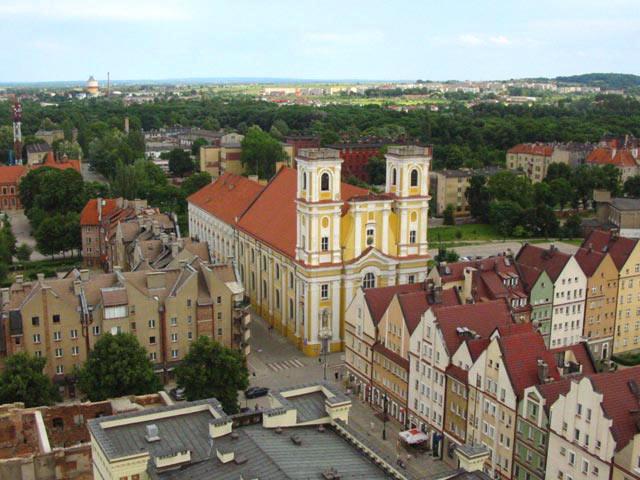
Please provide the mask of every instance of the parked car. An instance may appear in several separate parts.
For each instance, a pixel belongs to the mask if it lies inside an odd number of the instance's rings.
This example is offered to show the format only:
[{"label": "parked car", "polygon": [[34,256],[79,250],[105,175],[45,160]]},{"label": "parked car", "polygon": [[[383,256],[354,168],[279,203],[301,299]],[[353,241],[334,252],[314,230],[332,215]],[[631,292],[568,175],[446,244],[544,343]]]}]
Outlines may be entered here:
[{"label": "parked car", "polygon": [[171,389],[169,393],[175,400],[180,401],[184,400],[186,399],[185,390],[184,388],[176,388],[178,387]]},{"label": "parked car", "polygon": [[264,387],[249,387],[245,392],[245,398],[250,399],[252,399],[264,396],[268,394],[269,390],[268,388]]}]

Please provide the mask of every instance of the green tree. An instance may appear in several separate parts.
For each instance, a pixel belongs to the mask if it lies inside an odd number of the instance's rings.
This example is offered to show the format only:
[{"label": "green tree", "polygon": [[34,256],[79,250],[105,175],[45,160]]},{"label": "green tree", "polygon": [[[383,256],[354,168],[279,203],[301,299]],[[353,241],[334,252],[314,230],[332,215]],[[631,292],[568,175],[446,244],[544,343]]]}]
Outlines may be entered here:
[{"label": "green tree", "polygon": [[217,131],[220,130],[220,123],[217,118],[213,117],[207,117],[203,123],[203,128],[209,130],[213,131]]},{"label": "green tree", "polygon": [[182,177],[194,171],[195,167],[194,163],[188,151],[177,149],[177,148],[170,151],[167,156],[169,161],[169,169],[172,174]]},{"label": "green tree", "polygon": [[259,127],[254,125],[248,129],[242,142],[242,147],[241,160],[247,174],[255,174],[262,178],[270,178],[275,172],[275,166],[277,162],[281,162],[286,159],[286,155],[279,141],[274,138],[265,132]]},{"label": "green tree", "polygon": [[100,401],[105,399],[130,395],[139,395],[157,392],[161,387],[161,383],[155,373],[151,362],[144,347],[140,345],[136,337],[131,334],[119,333],[115,335],[105,334],[100,338],[90,353],[86,362],[78,373],[78,386],[88,397],[92,401]]},{"label": "green tree", "polygon": [[81,148],[78,142],[69,141],[65,140],[60,141],[54,142],[53,149],[57,156],[57,158],[62,158],[65,156],[70,159],[83,159],[83,153]]},{"label": "green tree", "polygon": [[444,247],[440,247],[436,256],[434,259],[437,262],[444,262],[451,263],[459,261],[459,254],[453,250]]},{"label": "green tree", "polygon": [[454,208],[453,204],[448,204],[444,210],[443,213],[443,221],[444,225],[455,225]]},{"label": "green tree", "polygon": [[202,138],[197,138],[192,144],[191,151],[193,156],[197,158],[201,157],[200,156],[200,147],[204,146],[209,145],[209,143],[206,139]]},{"label": "green tree", "polygon": [[471,216],[484,221],[488,221],[488,216],[489,204],[491,199],[491,195],[486,185],[486,178],[481,175],[473,175],[470,180],[469,186],[465,192],[465,198],[469,204]]},{"label": "green tree", "polygon": [[578,238],[582,236],[582,231],[581,224],[582,220],[579,215],[573,214],[566,220],[562,230],[564,236],[568,238]]},{"label": "green tree", "polygon": [[193,174],[183,181],[180,187],[183,193],[185,198],[211,183],[212,179],[211,175],[207,172],[199,172]]},{"label": "green tree", "polygon": [[623,187],[623,191],[626,196],[634,198],[640,198],[640,175],[636,175],[628,178],[625,182]]},{"label": "green tree", "polygon": [[562,177],[558,177],[550,181],[548,184],[553,196],[561,211],[563,211],[566,205],[570,203],[575,196],[572,184],[566,178]]},{"label": "green tree", "polygon": [[189,352],[182,362],[176,369],[177,384],[185,389],[185,394],[189,401],[213,397],[220,401],[226,413],[231,414],[238,412],[238,404],[237,395],[239,390],[245,390],[248,386],[248,372],[244,356],[238,351],[230,349],[207,337],[202,336],[191,344]]},{"label": "green tree", "polygon": [[30,246],[25,243],[23,243],[17,247],[16,256],[20,262],[25,262],[29,261],[32,253],[32,250]]},{"label": "green tree", "polygon": [[535,205],[545,205],[552,208],[556,205],[557,201],[556,197],[553,190],[549,184],[545,182],[540,182],[533,185],[533,196]]},{"label": "green tree", "polygon": [[569,180],[573,175],[572,169],[569,165],[562,163],[551,163],[548,167],[546,176],[545,177],[545,181],[550,182],[556,179],[561,178]]},{"label": "green tree", "polygon": [[367,171],[369,178],[369,182],[373,185],[384,185],[386,180],[386,162],[384,159],[376,156],[370,158],[367,164]]},{"label": "green tree", "polygon": [[46,358],[35,357],[23,352],[7,356],[4,366],[4,370],[0,374],[0,404],[18,402],[23,402],[26,407],[34,407],[44,405],[50,405],[60,400],[60,395],[48,376],[42,372],[46,363]]},{"label": "green tree", "polygon": [[510,236],[515,228],[522,219],[523,211],[522,207],[517,202],[510,200],[501,201],[495,200],[491,202],[489,209],[489,215],[490,223],[495,226],[499,233],[504,236]]}]

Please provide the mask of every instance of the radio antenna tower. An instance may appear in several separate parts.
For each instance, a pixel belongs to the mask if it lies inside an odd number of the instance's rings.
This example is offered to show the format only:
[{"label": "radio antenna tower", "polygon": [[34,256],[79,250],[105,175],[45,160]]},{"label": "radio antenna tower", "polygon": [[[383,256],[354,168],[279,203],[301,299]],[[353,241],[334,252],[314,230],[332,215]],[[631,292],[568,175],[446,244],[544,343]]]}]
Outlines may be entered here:
[{"label": "radio antenna tower", "polygon": [[22,107],[19,101],[17,96],[14,96],[14,103],[12,109],[13,131],[14,150],[15,158],[15,165],[22,165],[22,136],[21,131],[22,111]]}]

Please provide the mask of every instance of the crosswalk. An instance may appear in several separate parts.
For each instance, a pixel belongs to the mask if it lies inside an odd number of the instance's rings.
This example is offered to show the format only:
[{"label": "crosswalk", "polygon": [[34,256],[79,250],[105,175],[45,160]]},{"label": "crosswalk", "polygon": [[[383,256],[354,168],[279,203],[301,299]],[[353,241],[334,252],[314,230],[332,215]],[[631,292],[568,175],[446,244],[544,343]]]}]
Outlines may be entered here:
[{"label": "crosswalk", "polygon": [[287,360],[276,362],[267,363],[267,365],[272,371],[276,372],[293,368],[300,368],[306,366],[302,362],[296,359],[290,359],[292,360]]}]

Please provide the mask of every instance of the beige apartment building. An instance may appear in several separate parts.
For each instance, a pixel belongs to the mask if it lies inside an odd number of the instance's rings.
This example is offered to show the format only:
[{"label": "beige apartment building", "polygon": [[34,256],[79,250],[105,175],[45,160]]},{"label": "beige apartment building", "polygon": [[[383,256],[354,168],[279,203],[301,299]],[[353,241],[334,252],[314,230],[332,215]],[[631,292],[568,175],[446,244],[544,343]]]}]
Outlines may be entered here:
[{"label": "beige apartment building", "polygon": [[[236,133],[230,133],[221,137],[219,144],[201,146],[199,155],[200,167],[200,171],[205,171],[211,174],[214,180],[219,177],[224,173],[227,173],[240,175],[244,173],[244,168],[241,161],[243,135]],[[282,147],[288,158],[287,165],[291,167],[294,156],[294,145],[286,144],[282,143]]]},{"label": "beige apartment building", "polygon": [[26,282],[19,276],[10,288],[2,290],[1,338],[5,340],[4,350],[7,355],[23,351],[48,360],[44,371],[60,386],[62,392],[73,397],[75,393],[73,371],[87,359],[88,353],[103,334],[132,333],[147,350],[150,359],[163,379],[169,378],[174,366],[180,362],[188,352],[192,340],[203,335],[214,339],[227,346],[248,352],[249,314],[244,303],[244,291],[231,265],[209,265],[195,256],[189,260],[183,260],[179,266],[161,271],[148,270],[129,272],[116,271],[112,273],[91,275],[87,270],[73,271],[62,279],[46,279],[41,274],[35,282]]},{"label": "beige apartment building", "polygon": [[593,148],[592,144],[572,143],[565,143],[561,144],[555,143],[550,144],[544,143],[529,143],[516,145],[507,151],[506,160],[506,165],[508,169],[521,171],[534,183],[541,182],[546,177],[549,165],[553,163],[562,163],[567,165],[574,166],[583,163]]},{"label": "beige apartment building", "polygon": [[465,195],[473,176],[481,175],[485,177],[489,177],[502,170],[497,167],[489,167],[475,170],[465,168],[454,170],[444,170],[431,172],[431,184],[432,192],[435,191],[436,205],[435,215],[442,216],[448,205],[452,205],[454,209],[454,215],[462,217],[470,214],[468,202]]}]

